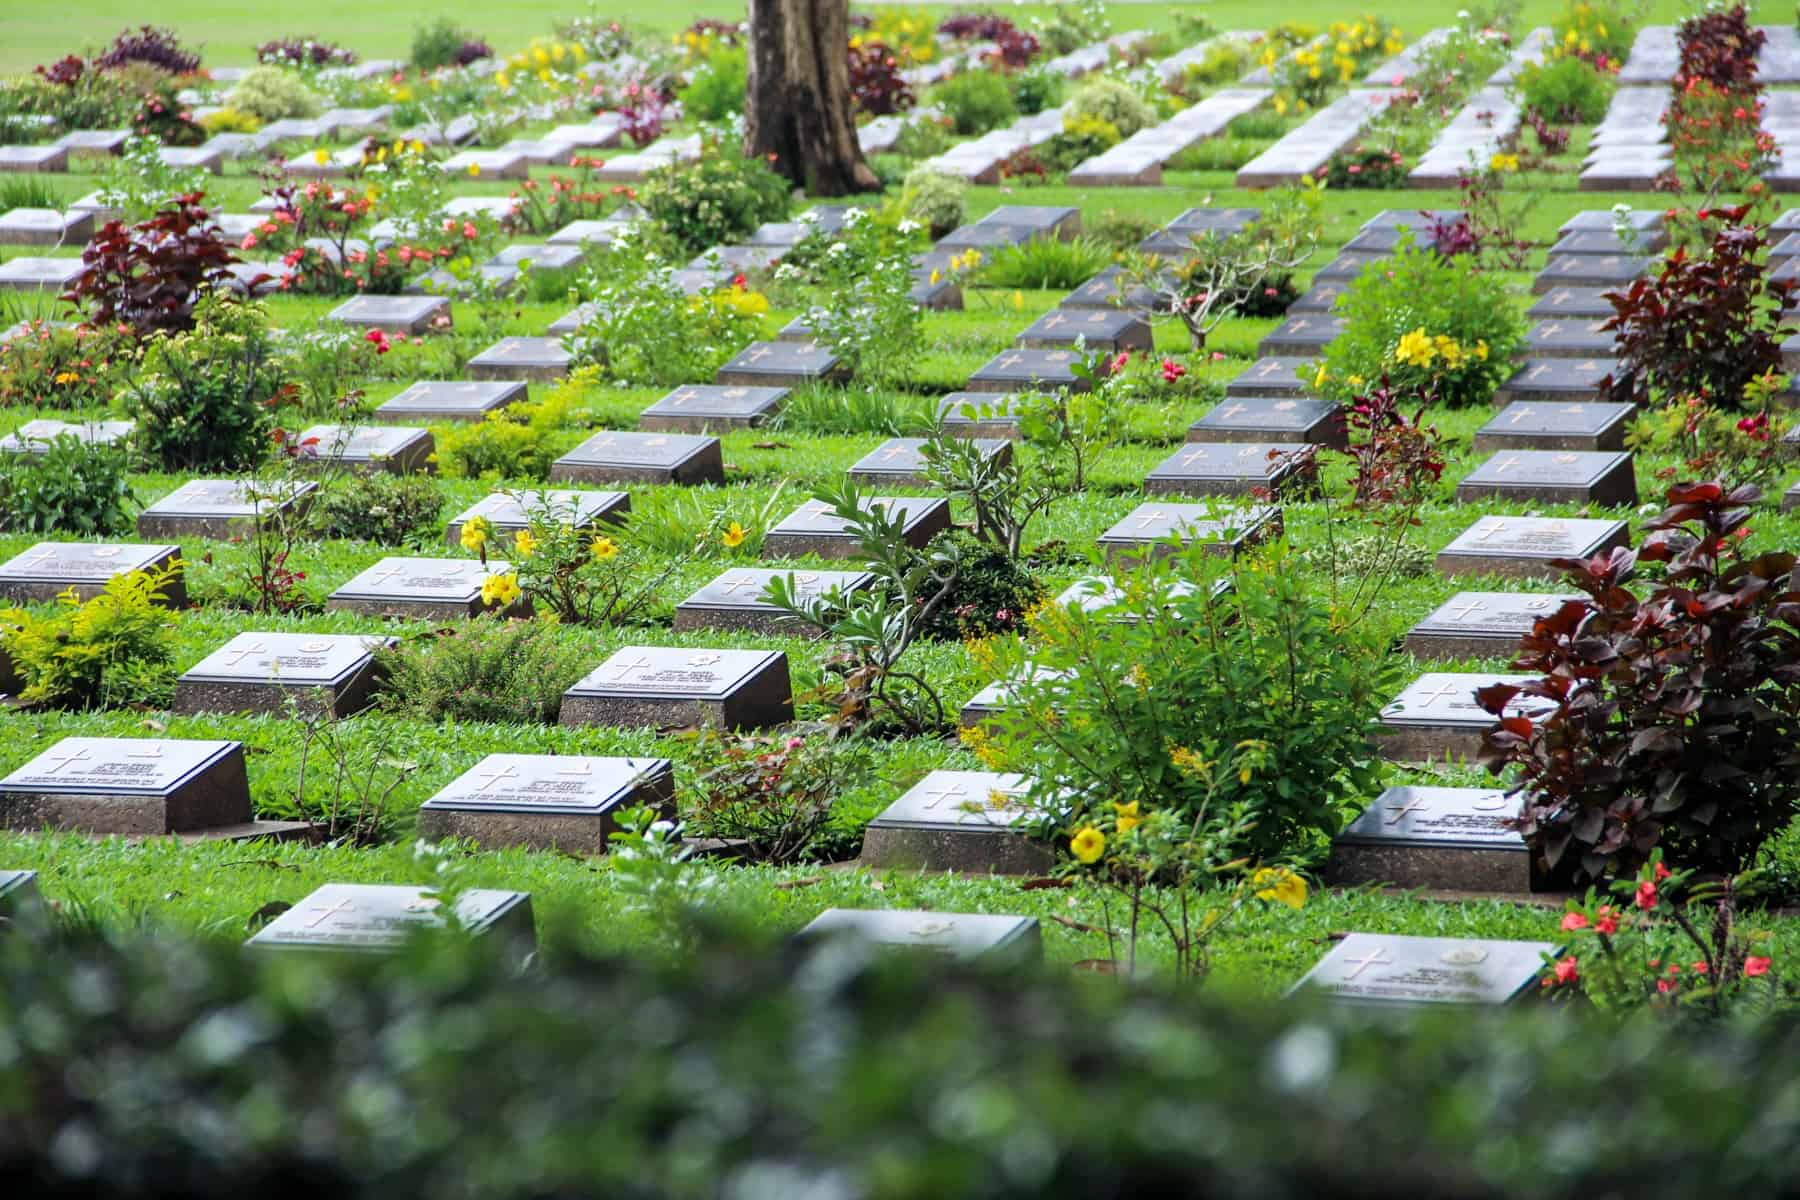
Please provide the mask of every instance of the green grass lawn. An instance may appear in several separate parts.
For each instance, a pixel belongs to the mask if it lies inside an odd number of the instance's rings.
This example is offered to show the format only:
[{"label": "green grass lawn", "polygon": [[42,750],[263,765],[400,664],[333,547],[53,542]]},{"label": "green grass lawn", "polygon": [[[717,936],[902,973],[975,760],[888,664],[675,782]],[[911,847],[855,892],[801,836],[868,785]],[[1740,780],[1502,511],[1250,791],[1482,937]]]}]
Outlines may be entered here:
[{"label": "green grass lawn", "polygon": [[[411,849],[412,811],[486,752],[661,754],[676,760],[678,781],[691,781],[701,762],[691,741],[639,731],[460,724],[448,727],[371,714],[347,723],[350,741],[406,763],[394,842],[377,848],[137,845],[67,836],[0,835],[0,866],[40,869],[47,894],[110,924],[169,923],[220,938],[242,937],[248,917],[271,900],[294,900],[325,881],[426,881],[430,868]],[[719,868],[718,902],[739,907],[773,929],[795,929],[828,905],[911,907],[1032,914],[1045,919],[1047,948],[1058,962],[1105,957],[1105,938],[1092,931],[1119,919],[1092,887],[1025,889],[1017,882],[810,866],[789,869]],[[1441,902],[1360,892],[1318,895],[1302,912],[1255,905],[1219,940],[1216,971],[1231,987],[1278,992],[1318,957],[1331,934],[1347,930],[1552,939],[1556,915],[1537,906],[1485,901]],[[70,734],[232,737],[247,744],[254,800],[262,816],[292,816],[301,756],[293,725],[282,720],[115,710],[87,713],[8,712],[0,718],[0,776]],[[605,864],[508,850],[467,855],[471,882],[532,891],[547,945],[659,946],[655,917],[630,911]],[[827,434],[781,426],[724,437],[728,488],[700,496],[761,531],[882,441],[883,433]],[[161,8],[156,16],[221,65],[244,63],[255,39],[299,32],[335,38],[368,56],[402,55],[420,12],[327,4],[308,10],[303,28],[280,12],[193,5]],[[1212,395],[1133,411],[1128,440],[1098,465],[1090,488],[1032,528],[1032,538],[1084,545],[1140,502],[1143,476],[1215,401]],[[335,613],[269,620],[224,605],[250,558],[240,543],[186,543],[193,608],[179,619],[175,669],[187,668],[235,634],[255,629],[426,634],[432,627]],[[927,314],[926,351],[909,370],[900,404],[952,390],[1057,301],[1062,292],[971,291],[966,312]],[[1256,206],[1260,194],[1234,188],[1230,169],[1171,171],[1164,186],[1139,190],[1014,186],[972,189],[971,220],[1002,204],[1074,204],[1090,225],[1114,210],[1161,222],[1192,206]],[[708,633],[673,635],[663,621],[671,604],[742,556],[719,549],[683,568],[649,627],[559,631],[596,663],[621,645],[763,646],[787,651],[798,691],[821,680],[818,646],[797,638]],[[141,13],[106,3],[84,9],[80,31],[42,0],[14,0],[0,17],[0,73],[97,44]],[[933,768],[977,765],[955,742],[918,738],[876,743],[871,776],[840,797],[840,822],[854,829]],[[1577,192],[1568,173],[1527,175],[1510,185],[1539,196],[1519,232],[1538,246],[1528,271],[1491,277],[1521,310],[1555,229],[1575,211],[1664,202],[1662,197]],[[1423,551],[1435,551],[1484,513],[1525,512],[1523,504],[1457,505],[1453,485],[1480,461],[1468,441],[1491,412],[1438,410],[1432,418],[1453,444],[1443,486],[1410,537]],[[1311,265],[1322,266],[1368,217],[1386,208],[1454,207],[1454,192],[1342,191],[1326,195],[1324,240]],[[1472,580],[1447,580],[1428,570],[1386,592],[1373,619],[1393,638]],[[318,542],[301,548],[307,590],[317,600],[391,551],[358,542]],[[560,451],[600,428],[629,428],[657,391],[591,388],[582,395]],[[466,22],[504,53],[545,32],[561,10],[532,3],[508,7],[506,29],[489,26],[490,10],[462,4],[431,9]],[[986,683],[962,644],[923,647],[920,666],[956,707]],[[1228,358],[1195,369],[1220,382],[1244,369],[1277,319],[1228,321],[1209,346]],[[261,190],[247,167],[235,163],[208,188],[226,211],[243,212]],[[1482,785],[1488,776],[1467,764],[1391,769],[1388,781]],[[1301,549],[1320,542],[1328,514],[1320,502],[1286,504],[1287,535]],[[696,16],[731,16],[732,5],[699,5],[676,16],[646,7],[606,11],[666,31]],[[1754,523],[1759,544],[1772,548],[1800,543],[1800,519],[1770,509]],[[1260,27],[1273,18],[1265,8],[1234,2],[1197,7],[1220,27]],[[1441,7],[1410,1],[1381,11],[1414,35],[1450,17]],[[323,300],[282,297],[269,302],[278,323],[298,328],[331,307]],[[538,334],[568,306],[528,302],[507,321],[508,333]],[[445,518],[508,481],[444,480]],[[1112,10],[1116,28],[1167,25],[1175,9],[1121,4]],[[1653,507],[1667,460],[1649,456],[1637,464],[1642,502]],[[143,473],[131,481],[142,504],[174,491],[181,478]],[[95,175],[52,176],[55,199],[64,203],[97,187]],[[1791,832],[1775,855],[1790,877],[1800,878],[1800,848]],[[1312,3],[1281,17],[1322,21],[1357,13]],[[1547,21],[1558,5],[1530,0],[1519,28]],[[1777,946],[1800,940],[1800,923],[1771,917]],[[0,410],[0,434],[29,418],[66,412]],[[19,553],[37,538],[0,534],[0,560]],[[461,181],[464,194],[504,194],[506,183]],[[1185,349],[1178,329],[1160,328],[1159,349]],[[8,320],[31,314],[32,302],[6,297]],[[1671,0],[1656,0],[1651,18],[1672,19],[1680,10]],[[1502,670],[1505,662],[1490,660],[1432,669]],[[1043,581],[1054,592],[1078,572],[1050,570]],[[403,385],[385,379],[368,386],[376,401]],[[1762,20],[1791,20],[1787,10],[1764,4]],[[1166,942],[1146,952],[1152,966],[1168,962]],[[1576,506],[1549,506],[1548,513],[1585,516]],[[631,488],[640,506],[658,489]],[[0,259],[42,250],[5,247]],[[770,315],[770,332],[795,314]]]}]

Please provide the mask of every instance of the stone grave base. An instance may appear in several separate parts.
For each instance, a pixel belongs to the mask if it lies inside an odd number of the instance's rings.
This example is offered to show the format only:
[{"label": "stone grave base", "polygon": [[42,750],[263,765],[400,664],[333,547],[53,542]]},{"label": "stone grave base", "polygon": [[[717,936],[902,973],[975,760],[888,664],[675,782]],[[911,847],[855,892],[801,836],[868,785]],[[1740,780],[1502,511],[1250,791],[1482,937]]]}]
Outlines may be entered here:
[{"label": "stone grave base", "polygon": [[1051,847],[1013,831],[1002,829],[963,829],[884,826],[873,823],[866,828],[860,863],[874,869],[903,869],[950,870],[972,874],[1043,875],[1055,864]]},{"label": "stone grave base", "polygon": [[1327,885],[1341,888],[1383,883],[1403,888],[1430,888],[1453,892],[1522,893],[1530,890],[1529,854],[1523,850],[1476,849],[1463,847],[1383,847],[1334,843],[1323,875]]}]

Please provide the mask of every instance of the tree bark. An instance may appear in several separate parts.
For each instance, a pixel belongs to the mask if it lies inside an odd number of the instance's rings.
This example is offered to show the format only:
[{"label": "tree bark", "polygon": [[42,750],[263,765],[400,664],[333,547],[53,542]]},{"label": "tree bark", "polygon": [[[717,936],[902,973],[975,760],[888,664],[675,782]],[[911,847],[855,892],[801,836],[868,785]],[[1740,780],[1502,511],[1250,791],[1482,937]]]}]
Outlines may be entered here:
[{"label": "tree bark", "polygon": [[768,157],[775,169],[813,195],[830,196],[880,190],[881,184],[861,154],[853,119],[848,76],[848,0],[749,0],[749,41],[744,154]]}]

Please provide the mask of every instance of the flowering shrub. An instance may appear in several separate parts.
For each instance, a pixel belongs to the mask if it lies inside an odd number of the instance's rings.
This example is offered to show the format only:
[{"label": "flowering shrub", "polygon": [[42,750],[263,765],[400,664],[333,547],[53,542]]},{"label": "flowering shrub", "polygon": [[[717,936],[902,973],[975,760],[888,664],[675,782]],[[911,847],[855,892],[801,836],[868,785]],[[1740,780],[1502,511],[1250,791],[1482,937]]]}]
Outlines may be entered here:
[{"label": "flowering shrub", "polygon": [[1711,236],[1707,251],[1692,257],[1684,247],[1670,252],[1654,276],[1636,279],[1622,291],[1607,294],[1615,312],[1604,327],[1615,334],[1619,371],[1614,384],[1641,405],[1655,396],[1667,402],[1695,396],[1714,406],[1735,407],[1742,404],[1752,380],[1782,370],[1781,342],[1793,331],[1781,321],[1797,285],[1770,277],[1762,255],[1766,243],[1763,228],[1745,223],[1747,206],[1698,211],[1703,232]]},{"label": "flowering shrub", "polygon": [[230,91],[228,98],[232,107],[250,113],[265,122],[316,116],[323,108],[320,99],[295,72],[278,67],[259,67],[248,72]]},{"label": "flowering shrub", "polygon": [[690,255],[747,235],[764,223],[786,219],[791,205],[790,184],[761,158],[748,158],[715,139],[703,146],[700,158],[694,163],[670,163],[651,172],[639,190],[639,200],[650,217]]},{"label": "flowering shrub", "polygon": [[812,230],[798,249],[807,267],[778,267],[777,276],[804,280],[814,295],[804,314],[816,341],[829,348],[853,374],[868,384],[891,380],[913,361],[922,344],[923,320],[920,308],[912,301],[912,256],[920,227],[914,222],[887,223],[869,215],[866,209],[852,208],[839,231]]},{"label": "flowering shrub", "polygon": [[1330,344],[1313,383],[1316,389],[1349,403],[1370,381],[1387,377],[1395,389],[1458,407],[1486,402],[1512,369],[1511,357],[1523,338],[1522,320],[1500,289],[1494,287],[1466,255],[1448,259],[1405,241],[1389,260],[1363,272],[1339,300],[1336,311],[1347,321],[1343,332]]},{"label": "flowering shrub", "polygon": [[164,81],[143,92],[139,107],[132,119],[133,132],[140,137],[152,137],[162,144],[170,146],[195,146],[206,140],[207,134],[204,128],[194,120],[190,109],[176,100],[177,89],[172,81]]},{"label": "flowering shrub", "polygon": [[[1366,507],[1398,506],[1413,510],[1435,492],[1445,467],[1446,442],[1434,427],[1422,424],[1430,397],[1420,394],[1404,395],[1395,391],[1384,376],[1379,383],[1351,401],[1349,423],[1351,433],[1349,453],[1353,463],[1352,495],[1354,504]],[[1415,408],[1409,417],[1404,407]]]},{"label": "flowering shrub", "polygon": [[1765,31],[1750,24],[1745,7],[1741,3],[1729,9],[1715,8],[1700,12],[1683,21],[1676,31],[1680,57],[1677,87],[1696,79],[1722,91],[1738,94],[1752,93],[1757,90],[1757,59],[1768,39]]},{"label": "flowering shrub", "polygon": [[906,63],[916,65],[934,61],[939,53],[931,17],[922,10],[884,5],[876,9],[865,29],[852,39],[853,45],[859,36],[886,45]]},{"label": "flowering shrub", "polygon": [[128,327],[82,324],[70,327],[35,321],[0,345],[0,407],[26,405],[63,410],[86,410],[105,406],[133,367],[134,336]]},{"label": "flowering shrub", "polygon": [[40,453],[8,456],[6,472],[0,473],[0,531],[15,533],[45,533],[64,538],[103,537],[129,532],[133,526],[125,507],[134,501],[128,477],[130,464],[126,452],[117,446],[89,442],[66,432],[55,437]]},{"label": "flowering shrub", "polygon": [[359,58],[352,50],[329,41],[307,37],[289,37],[269,40],[256,47],[255,53],[258,64],[294,67],[324,68],[353,66]]},{"label": "flowering shrub", "polygon": [[87,320],[96,326],[124,325],[139,333],[185,330],[193,325],[195,308],[205,292],[229,278],[226,268],[237,261],[203,204],[202,192],[180,195],[147,220],[129,228],[120,221],[109,221],[82,252],[83,272],[62,298],[84,310]]},{"label": "flowering shrub", "polygon": [[434,22],[416,27],[412,41],[411,54],[412,65],[422,71],[429,72],[448,67],[459,67],[492,55],[492,51],[486,42],[459,26],[447,16],[441,16]]},{"label": "flowering shrub", "polygon": [[[307,526],[318,537],[368,542],[383,546],[424,545],[441,533],[439,518],[445,499],[435,480],[423,474],[403,475],[379,472],[365,475],[347,474],[333,478],[315,499],[307,513]],[[321,453],[317,446],[296,446],[286,438],[283,447],[297,458],[315,458]]]},{"label": "flowering shrub", "polygon": [[1636,16],[1642,9],[1630,0],[1572,0],[1552,24],[1550,58],[1565,57],[1579,58],[1600,71],[1616,74],[1629,52],[1636,35]]},{"label": "flowering shrub", "polygon": [[1615,87],[1610,75],[1593,67],[1584,59],[1573,56],[1558,56],[1541,63],[1529,63],[1521,69],[1512,87],[1524,109],[1553,124],[1595,123],[1604,116]]},{"label": "flowering shrub", "polygon": [[1657,469],[1656,478],[1671,482],[1678,478],[1726,477],[1740,483],[1762,484],[1785,468],[1786,454],[1771,415],[1789,386],[1788,376],[1771,374],[1754,378],[1747,387],[1741,410],[1714,406],[1697,395],[1644,413],[1633,426],[1628,440],[1632,450],[1678,460],[1678,464]]},{"label": "flowering shrub", "polygon": [[523,181],[510,193],[515,200],[514,222],[525,231],[540,235],[552,233],[573,221],[600,218],[628,192],[626,188],[598,183],[593,179],[594,170],[604,164],[602,159],[577,154],[570,156],[568,166],[577,173],[573,178],[559,174]]},{"label": "flowering shrub", "polygon": [[956,13],[942,20],[936,29],[939,35],[961,41],[993,41],[1010,32],[1017,32],[1016,26],[1007,19],[989,13]]},{"label": "flowering shrub", "polygon": [[[1517,766],[1524,801],[1520,827],[1539,865],[1564,878],[1627,876],[1641,868],[1659,846],[1680,867],[1726,874],[1746,869],[1769,838],[1789,823],[1799,794],[1800,636],[1796,636],[1791,552],[1740,558],[1738,547],[1761,491],[1712,482],[1676,485],[1668,491],[1669,507],[1644,526],[1648,534],[1640,551],[1621,548],[1588,560],[1559,560],[1567,580],[1587,597],[1567,602],[1523,639],[1516,668],[1540,677],[1524,685],[1496,685],[1477,692],[1477,701],[1500,721],[1484,739],[1480,761],[1495,773]],[[1642,600],[1631,586],[1639,559],[1665,564],[1662,578]],[[1500,714],[1520,694],[1545,700],[1550,709],[1536,720]]]},{"label": "flowering shrub", "polygon": [[1350,188],[1379,189],[1405,187],[1407,172],[1400,150],[1367,145],[1359,142],[1347,149],[1334,153],[1329,160],[1318,168],[1317,174],[1332,189]]},{"label": "flowering shrub", "polygon": [[683,815],[694,835],[723,839],[745,860],[783,866],[807,859],[831,816],[834,799],[844,791],[851,760],[862,757],[846,743],[833,742],[819,732],[769,735],[705,735],[697,751],[708,756],[708,764],[683,795]]},{"label": "flowering shrub", "polygon": [[1260,56],[1262,65],[1271,68],[1282,108],[1291,103],[1302,111],[1323,104],[1333,90],[1359,78],[1380,60],[1395,55],[1405,46],[1398,30],[1383,18],[1370,14],[1355,22],[1334,21],[1315,45],[1310,37],[1284,58],[1281,39],[1271,38]]},{"label": "flowering shrub", "polygon": [[142,64],[174,76],[190,74],[200,69],[200,55],[185,49],[172,31],[144,24],[137,31],[126,30],[117,35],[111,45],[92,61],[99,70],[115,70],[134,64]]},{"label": "flowering shrub", "polygon": [[1064,124],[1065,130],[1083,119],[1101,122],[1112,127],[1120,138],[1127,138],[1156,122],[1156,114],[1144,100],[1128,86],[1115,80],[1103,77],[1088,81],[1078,89],[1064,110]]},{"label": "flowering shrub", "polygon": [[852,38],[848,50],[849,81],[852,103],[857,113],[878,116],[897,113],[915,106],[916,98],[901,69],[898,56],[883,42],[873,39]]},{"label": "flowering shrub", "polygon": [[1686,175],[1694,188],[1706,195],[1735,194],[1762,195],[1765,187],[1760,178],[1779,159],[1773,134],[1760,128],[1765,104],[1752,93],[1727,91],[1697,77],[1678,84],[1673,102],[1663,118],[1677,171]]},{"label": "flowering shrub", "polygon": [[904,217],[923,225],[933,240],[940,238],[962,224],[966,215],[966,194],[969,187],[964,180],[926,165],[911,168],[903,181],[899,203],[900,210]]}]

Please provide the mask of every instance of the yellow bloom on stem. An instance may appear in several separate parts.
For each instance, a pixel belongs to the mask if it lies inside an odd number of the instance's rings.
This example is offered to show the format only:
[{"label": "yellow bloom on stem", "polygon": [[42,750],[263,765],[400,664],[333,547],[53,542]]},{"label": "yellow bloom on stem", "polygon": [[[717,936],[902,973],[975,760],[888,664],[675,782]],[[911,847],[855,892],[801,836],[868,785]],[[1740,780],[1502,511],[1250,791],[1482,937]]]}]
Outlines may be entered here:
[{"label": "yellow bloom on stem", "polygon": [[529,529],[521,529],[515,533],[514,544],[514,553],[521,558],[530,558],[537,547],[537,541]]},{"label": "yellow bloom on stem", "polygon": [[471,162],[468,167],[468,174],[472,177],[479,177],[481,170],[479,163]]},{"label": "yellow bloom on stem", "polygon": [[1454,370],[1461,365],[1463,354],[1462,348],[1456,340],[1446,335],[1438,335],[1434,340],[1435,349],[1443,361],[1446,368]]},{"label": "yellow bloom on stem", "polygon": [[594,538],[590,546],[591,553],[596,560],[603,562],[610,560],[619,553],[619,545],[609,537],[603,535]]},{"label": "yellow bloom on stem", "polygon": [[1117,832],[1121,834],[1127,833],[1138,825],[1142,823],[1142,818],[1139,814],[1139,801],[1134,801],[1126,805],[1114,804]]},{"label": "yellow bloom on stem", "polygon": [[507,607],[514,603],[521,595],[516,573],[509,573],[498,575],[491,575],[484,581],[481,596],[484,605],[499,607]]},{"label": "yellow bloom on stem", "polygon": [[1255,894],[1258,899],[1280,902],[1296,910],[1301,909],[1307,901],[1308,887],[1303,877],[1285,868],[1261,868],[1252,875],[1251,886],[1258,889]]},{"label": "yellow bloom on stem", "polygon": [[320,148],[315,151],[313,156],[316,163],[320,165],[324,165],[328,164],[330,160],[330,156],[327,150]]},{"label": "yellow bloom on stem", "polygon": [[492,532],[491,522],[486,517],[474,516],[464,523],[460,535],[461,546],[472,553],[479,553],[485,546]]},{"label": "yellow bloom on stem", "polygon": [[726,547],[735,549],[742,544],[747,536],[747,532],[738,522],[733,521],[721,535],[721,541]]},{"label": "yellow bloom on stem", "polygon": [[1398,342],[1395,352],[1395,358],[1399,363],[1423,367],[1429,367],[1436,355],[1436,348],[1433,340],[1421,327],[1403,335]]},{"label": "yellow bloom on stem", "polygon": [[1321,363],[1313,378],[1313,386],[1315,389],[1324,387],[1329,377],[1328,367],[1323,363]]},{"label": "yellow bloom on stem", "polygon": [[1098,861],[1104,853],[1105,845],[1105,837],[1099,829],[1089,826],[1077,832],[1071,840],[1071,851],[1078,861],[1090,865]]},{"label": "yellow bloom on stem", "polygon": [[1480,361],[1487,361],[1489,353],[1488,346],[1484,339],[1479,339],[1473,352]]}]

